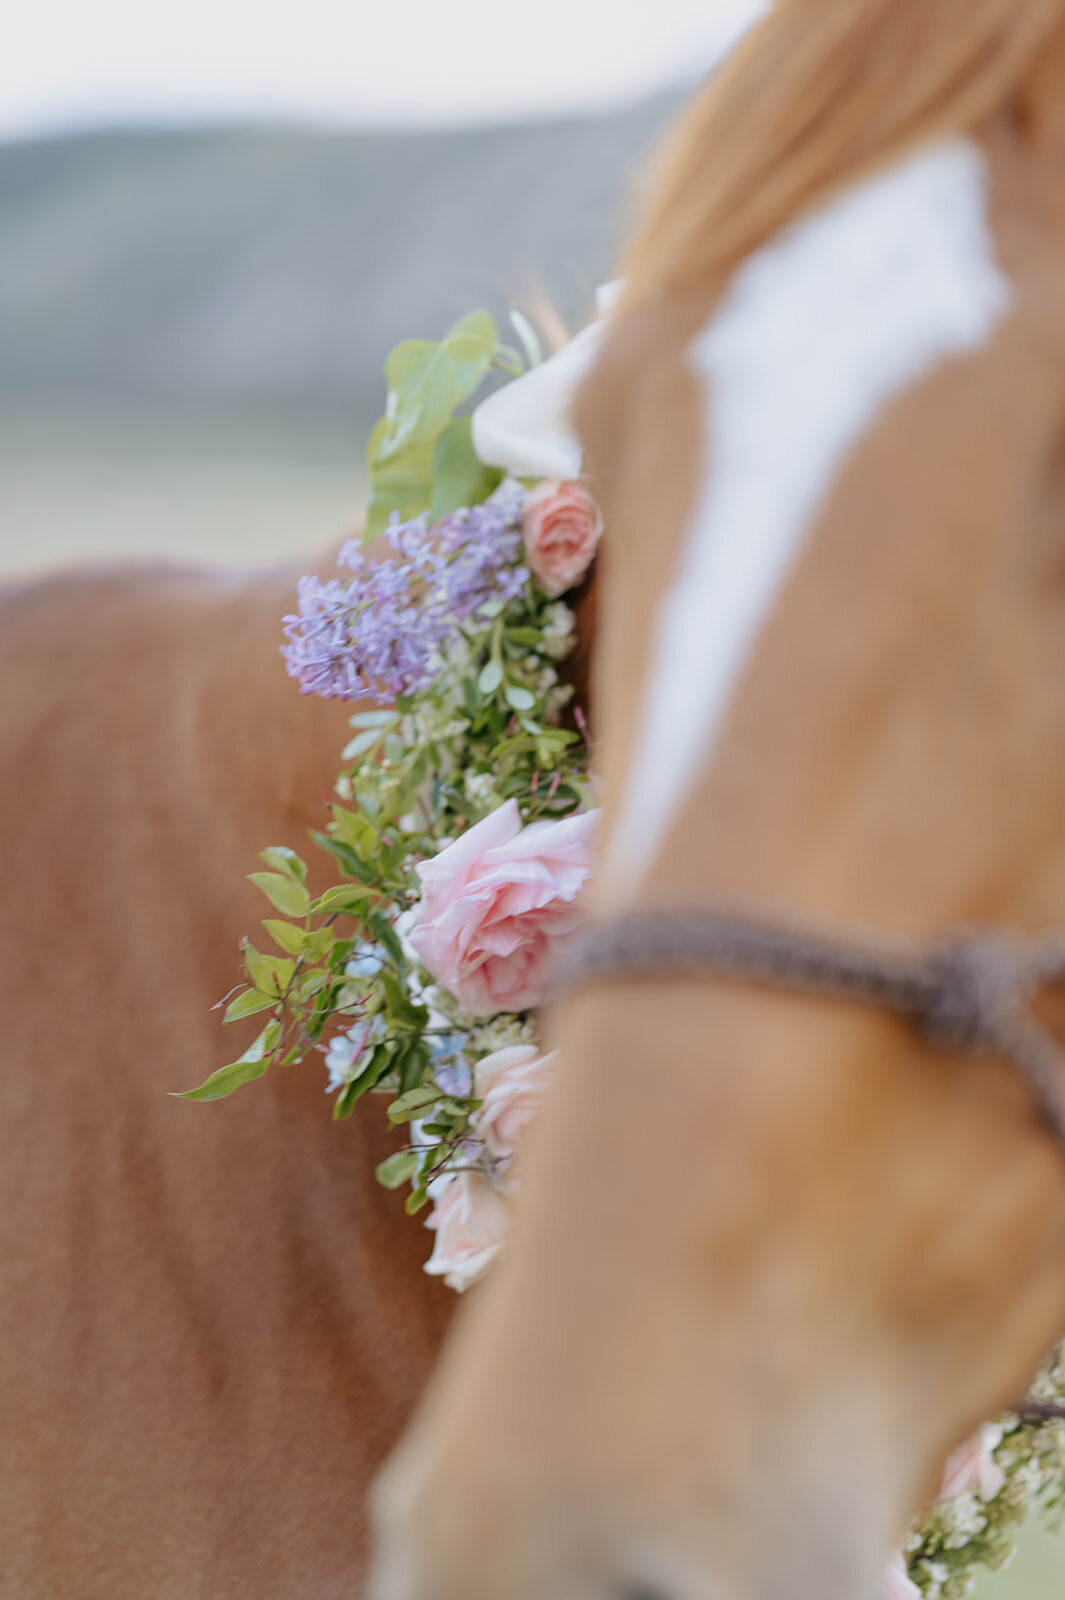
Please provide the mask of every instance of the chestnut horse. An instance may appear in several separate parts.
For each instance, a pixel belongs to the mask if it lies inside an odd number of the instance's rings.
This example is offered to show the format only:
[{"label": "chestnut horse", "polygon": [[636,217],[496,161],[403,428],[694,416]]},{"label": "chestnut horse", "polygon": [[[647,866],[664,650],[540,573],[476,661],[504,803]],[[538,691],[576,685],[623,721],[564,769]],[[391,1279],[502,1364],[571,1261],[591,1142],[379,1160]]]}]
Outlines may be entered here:
[{"label": "chestnut horse", "polygon": [[0,959],[4,996],[0,1116],[0,1597],[12,1600],[344,1600],[361,1592],[367,1484],[417,1396],[444,1327],[452,1297],[422,1272],[427,1238],[372,1176],[391,1143],[376,1105],[335,1126],[314,1064],[272,1075],[236,1100],[208,1107],[170,1098],[241,1049],[210,1011],[239,974],[238,940],[269,910],[243,878],[269,843],[304,846],[307,825],[324,819],[351,708],[300,698],[279,661],[280,617],[293,603],[295,572],[256,579],[132,571],[21,584],[0,595],[0,835],[6,841]]},{"label": "chestnut horse", "polygon": [[[730,906],[802,926],[863,929],[907,949],[974,922],[1036,933],[1065,919],[1065,0],[781,0],[684,117],[627,262],[628,289],[578,406],[591,474],[609,529],[597,672],[606,830],[594,909],[599,919]],[[509,1253],[464,1313],[417,1422],[380,1482],[375,1600],[872,1600],[882,1566],[958,1442],[1020,1395],[1065,1325],[1065,1155],[1021,1074],[999,1057],[937,1050],[887,1013],[704,977],[590,982],[559,1005],[553,1027],[565,1059],[531,1148]]]}]

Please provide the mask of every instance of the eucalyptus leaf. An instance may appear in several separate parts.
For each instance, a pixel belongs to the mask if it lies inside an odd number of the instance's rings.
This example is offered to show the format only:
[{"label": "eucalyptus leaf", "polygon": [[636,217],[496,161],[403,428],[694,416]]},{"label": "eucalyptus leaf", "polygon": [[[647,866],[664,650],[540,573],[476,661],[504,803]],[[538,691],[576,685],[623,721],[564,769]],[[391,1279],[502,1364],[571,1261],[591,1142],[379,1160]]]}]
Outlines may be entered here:
[{"label": "eucalyptus leaf", "polygon": [[361,732],[345,746],[342,752],[342,760],[347,761],[352,761],[365,754],[379,744],[384,734],[383,727],[374,727]]},{"label": "eucalyptus leaf", "polygon": [[535,697],[528,689],[518,685],[510,684],[504,694],[508,704],[515,710],[524,712],[533,709],[536,703]]},{"label": "eucalyptus leaf", "polygon": [[486,663],[479,676],[477,685],[481,694],[485,696],[494,694],[502,682],[504,674],[502,664],[497,660],[493,659]]}]

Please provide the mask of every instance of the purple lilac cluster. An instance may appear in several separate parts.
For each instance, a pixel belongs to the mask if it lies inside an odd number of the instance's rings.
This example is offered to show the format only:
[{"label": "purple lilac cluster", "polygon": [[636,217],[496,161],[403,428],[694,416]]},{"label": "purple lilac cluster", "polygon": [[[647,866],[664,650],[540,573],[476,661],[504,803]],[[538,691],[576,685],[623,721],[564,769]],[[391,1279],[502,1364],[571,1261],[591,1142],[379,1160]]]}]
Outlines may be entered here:
[{"label": "purple lilac cluster", "polygon": [[520,560],[522,546],[521,521],[524,493],[520,485],[507,481],[484,504],[457,512],[431,525],[426,515],[403,523],[394,512],[386,536],[395,556],[370,558],[359,541],[349,541],[340,552],[337,565],[354,573],[351,579],[303,577],[298,586],[298,613],[284,617],[285,644],[281,648],[289,674],[300,681],[302,693],[342,699],[372,698],[384,702],[429,689],[438,676],[446,649],[472,614],[488,601],[510,602],[521,592],[530,574]]}]

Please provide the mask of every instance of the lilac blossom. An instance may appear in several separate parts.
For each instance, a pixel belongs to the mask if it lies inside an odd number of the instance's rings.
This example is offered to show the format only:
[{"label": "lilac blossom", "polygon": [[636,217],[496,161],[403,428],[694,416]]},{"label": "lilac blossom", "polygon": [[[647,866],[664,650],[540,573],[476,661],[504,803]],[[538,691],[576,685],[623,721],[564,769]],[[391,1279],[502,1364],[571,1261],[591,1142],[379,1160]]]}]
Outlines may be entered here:
[{"label": "lilac blossom", "polygon": [[355,574],[351,579],[303,577],[298,586],[298,612],[283,619],[287,642],[281,648],[289,674],[300,681],[302,692],[340,699],[372,698],[385,702],[430,688],[440,672],[448,646],[460,635],[461,625],[488,601],[508,603],[521,592],[529,573],[520,562],[523,489],[508,481],[485,504],[453,513],[431,526],[425,515],[402,523],[394,512],[386,534],[395,558],[370,559],[358,541],[349,541],[340,552],[337,564]]}]

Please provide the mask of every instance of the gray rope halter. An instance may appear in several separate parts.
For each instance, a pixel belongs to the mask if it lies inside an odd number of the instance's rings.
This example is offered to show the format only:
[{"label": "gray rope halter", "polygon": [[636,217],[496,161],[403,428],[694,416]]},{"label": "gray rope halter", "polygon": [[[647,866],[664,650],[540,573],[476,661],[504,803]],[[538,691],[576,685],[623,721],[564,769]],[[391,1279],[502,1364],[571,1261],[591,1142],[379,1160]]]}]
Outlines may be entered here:
[{"label": "gray rope halter", "polygon": [[[1065,982],[1065,931],[1030,940],[992,932],[965,931],[923,952],[911,953],[753,918],[743,913],[647,913],[588,928],[568,951],[562,978],[565,986],[646,977],[713,978],[750,983],[885,1010],[912,1020],[930,1042],[945,1049],[998,1055],[1014,1063],[1030,1084],[1047,1125],[1065,1148],[1065,1056],[1054,1037],[1034,1018],[1029,1005],[1041,988]],[[1027,1401],[1013,1410],[1029,1420],[1065,1420],[1065,1407]]]}]

